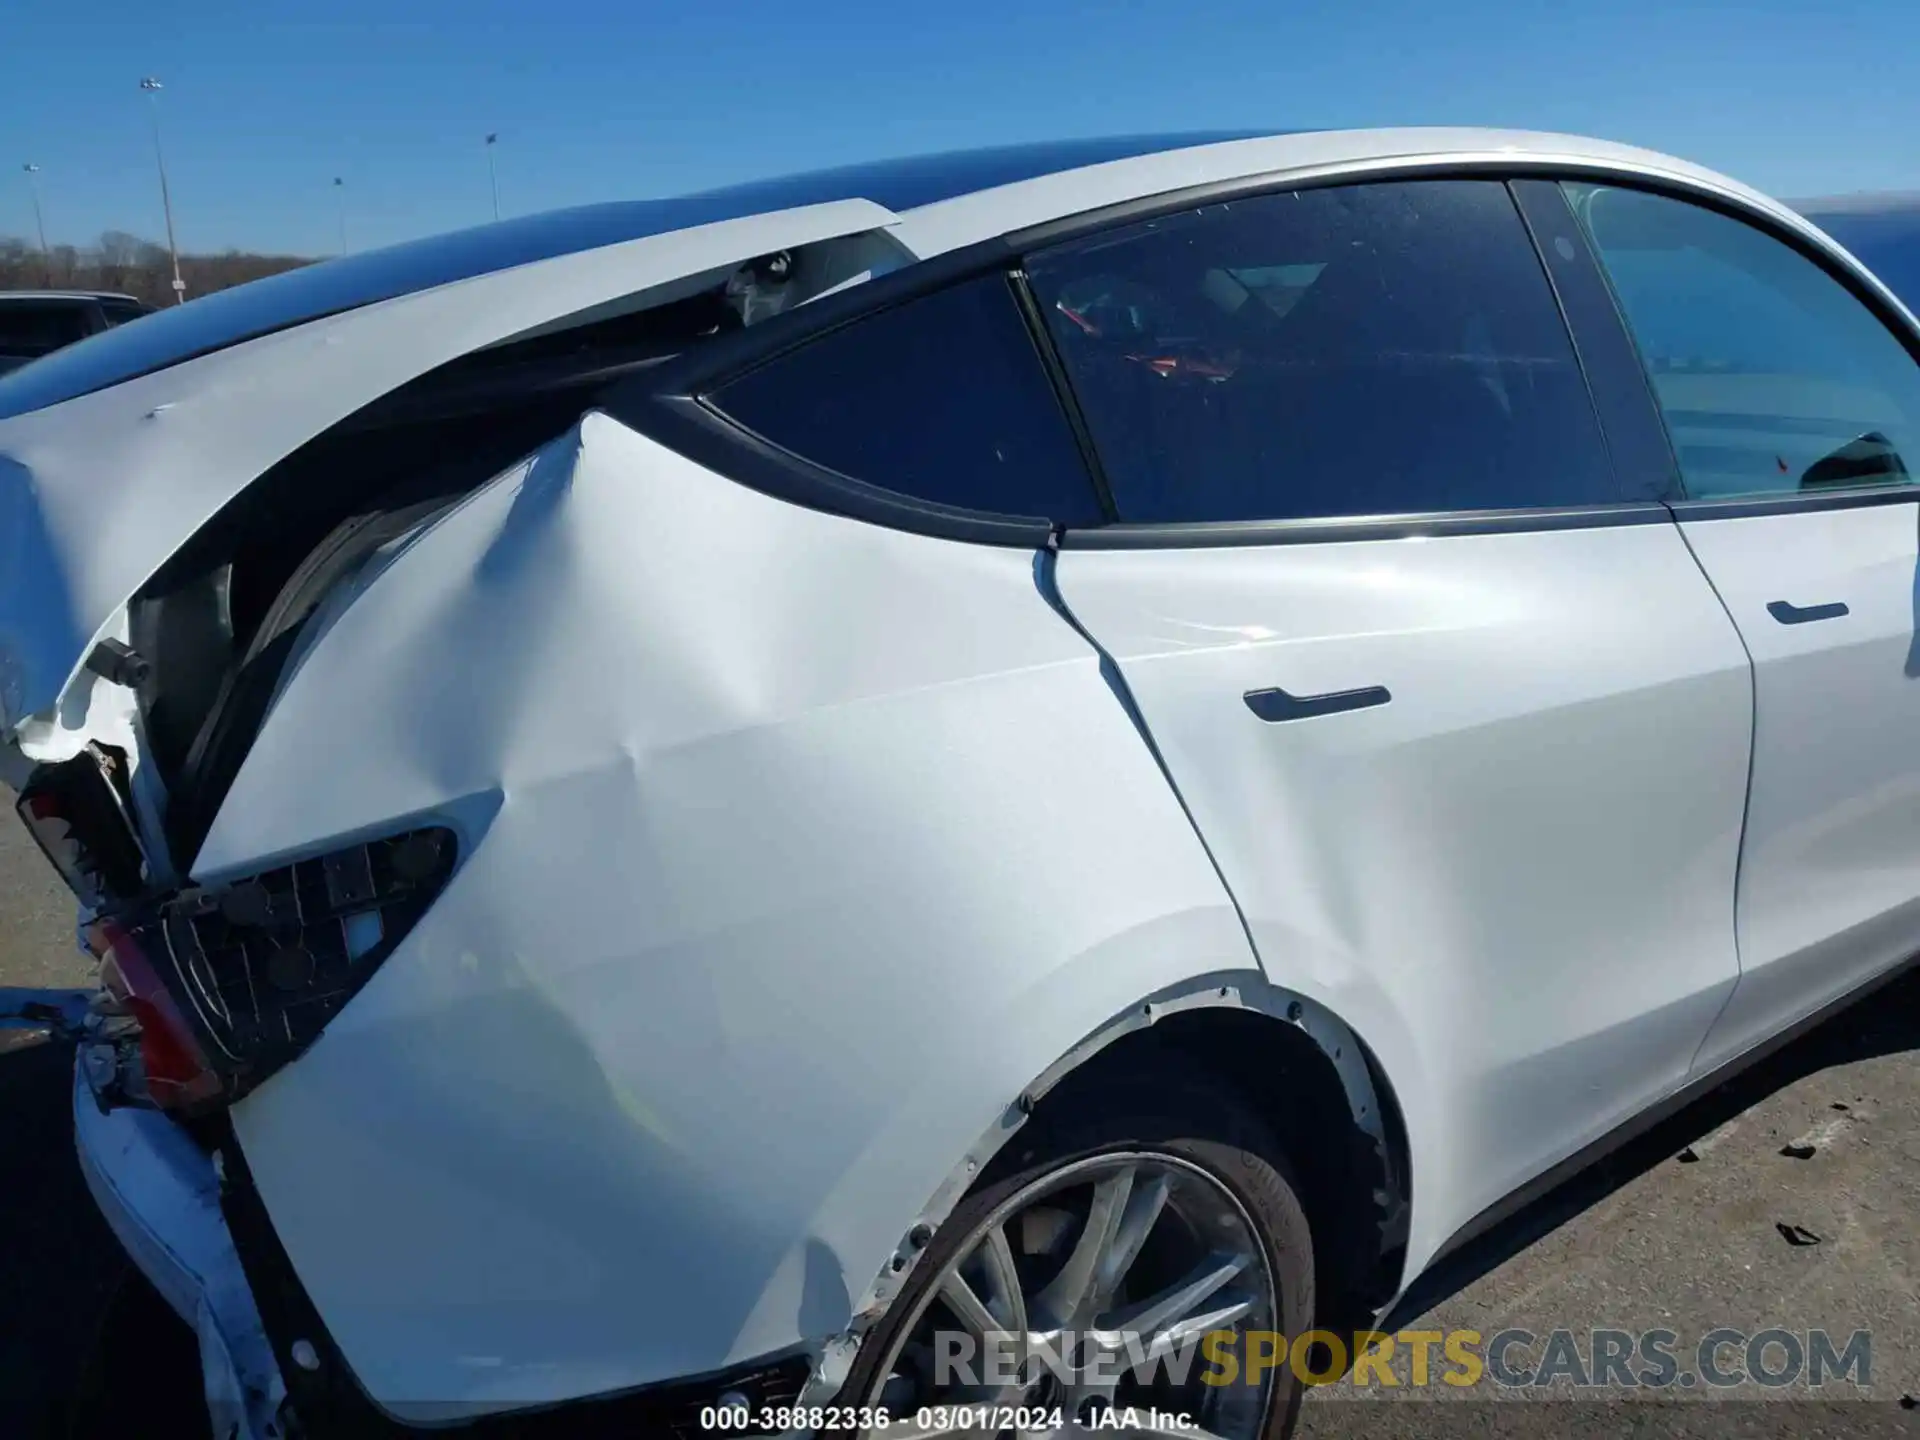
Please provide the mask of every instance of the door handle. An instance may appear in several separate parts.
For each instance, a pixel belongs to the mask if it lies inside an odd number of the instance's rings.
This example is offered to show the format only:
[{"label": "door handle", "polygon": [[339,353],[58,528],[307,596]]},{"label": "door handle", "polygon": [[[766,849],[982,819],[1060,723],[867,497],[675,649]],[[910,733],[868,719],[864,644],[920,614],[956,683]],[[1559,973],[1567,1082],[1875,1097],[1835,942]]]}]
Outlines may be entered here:
[{"label": "door handle", "polygon": [[1277,687],[1246,692],[1243,698],[1248,708],[1262,721],[1273,723],[1324,716],[1383,705],[1391,701],[1390,693],[1383,685],[1299,697]]},{"label": "door handle", "polygon": [[1792,625],[1843,617],[1849,614],[1849,608],[1845,602],[1835,602],[1807,607],[1798,607],[1783,600],[1777,600],[1767,604],[1768,613],[1781,624]]}]

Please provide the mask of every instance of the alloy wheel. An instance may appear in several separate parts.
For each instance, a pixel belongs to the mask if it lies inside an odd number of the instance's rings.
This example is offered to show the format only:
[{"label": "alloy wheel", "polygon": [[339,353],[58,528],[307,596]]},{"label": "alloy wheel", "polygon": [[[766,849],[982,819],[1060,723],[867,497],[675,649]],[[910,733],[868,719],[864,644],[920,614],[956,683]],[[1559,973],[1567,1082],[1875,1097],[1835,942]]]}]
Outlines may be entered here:
[{"label": "alloy wheel", "polygon": [[[1093,1156],[1043,1175],[1007,1198],[967,1233],[924,1288],[879,1369],[867,1405],[886,1408],[890,1440],[921,1436],[1030,1437],[1092,1433],[1101,1417],[1134,1408],[1136,1421],[1180,1416],[1180,1428],[1129,1427],[1132,1435],[1179,1435],[1185,1440],[1252,1440],[1260,1434],[1273,1389],[1271,1371],[1250,1385],[1241,1374],[1227,1383],[1200,1347],[1209,1333],[1272,1330],[1279,1307],[1268,1253],[1243,1205],[1218,1178],[1185,1160],[1149,1152]],[[1030,1421],[1059,1415],[1062,1426],[956,1425],[975,1406]],[[1247,1349],[1236,1339],[1230,1352],[1244,1358]]]}]

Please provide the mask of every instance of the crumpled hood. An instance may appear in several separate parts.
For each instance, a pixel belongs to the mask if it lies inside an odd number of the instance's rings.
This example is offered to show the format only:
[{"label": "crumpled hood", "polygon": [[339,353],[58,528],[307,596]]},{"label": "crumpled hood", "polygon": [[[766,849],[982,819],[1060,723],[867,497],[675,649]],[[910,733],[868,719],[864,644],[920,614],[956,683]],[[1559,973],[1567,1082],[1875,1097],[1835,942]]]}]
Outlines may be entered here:
[{"label": "crumpled hood", "polygon": [[898,217],[867,200],[847,200],[693,226],[525,264],[373,303],[247,341],[0,421],[0,738],[55,706],[87,655],[131,597],[207,520],[275,463],[339,421],[430,369],[542,324],[639,292],[738,265],[765,253],[890,226]]}]

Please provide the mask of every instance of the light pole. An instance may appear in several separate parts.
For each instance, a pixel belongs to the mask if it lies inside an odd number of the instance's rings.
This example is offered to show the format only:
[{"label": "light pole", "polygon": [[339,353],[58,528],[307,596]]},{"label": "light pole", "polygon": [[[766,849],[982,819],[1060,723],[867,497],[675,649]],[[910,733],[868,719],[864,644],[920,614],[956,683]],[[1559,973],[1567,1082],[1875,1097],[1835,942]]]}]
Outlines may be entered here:
[{"label": "light pole", "polygon": [[140,90],[147,93],[150,103],[150,113],[165,216],[172,269],[172,285],[177,304],[184,303],[185,285],[181,275],[161,139],[157,99],[158,92],[163,88],[161,81],[153,77],[143,77],[140,82]]},{"label": "light pole", "polygon": [[492,201],[493,219],[497,222],[500,218],[497,178],[494,151],[498,138],[497,132],[490,132],[485,137],[485,145],[488,162]]},{"label": "light pole", "polygon": [[332,183],[338,203],[339,252],[342,256],[346,253],[346,213],[343,178],[335,176]]},{"label": "light pole", "polygon": [[32,198],[38,237],[43,259],[43,283],[51,289],[52,283],[51,258],[45,231],[43,214],[37,178],[40,168],[36,163],[28,162],[22,167],[27,176]]}]

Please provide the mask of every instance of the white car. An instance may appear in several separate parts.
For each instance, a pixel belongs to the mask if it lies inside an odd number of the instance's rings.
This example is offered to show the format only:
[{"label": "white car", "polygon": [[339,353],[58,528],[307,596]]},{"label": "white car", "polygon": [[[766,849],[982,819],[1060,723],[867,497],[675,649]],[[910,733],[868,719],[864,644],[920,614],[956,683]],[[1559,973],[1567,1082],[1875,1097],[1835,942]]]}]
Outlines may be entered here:
[{"label": "white car", "polygon": [[1901,299],[1910,304],[1920,297],[1920,193],[1868,193],[1799,202],[1794,207],[1863,262]]},{"label": "white car", "polygon": [[[1368,1323],[1439,1259],[1599,1152],[1892,972],[1920,947],[1920,644],[1916,644],[1920,327],[1890,292],[1815,227],[1752,190],[1676,159],[1560,135],[1419,129],[1091,142],[938,157],[511,222],[272,277],[83,342],[0,381],[0,712],[25,818],[86,903],[103,994],[11,1002],[78,1034],[75,1124],[88,1180],[125,1246],[199,1333],[215,1417],[263,1440],[294,1410],[308,1433],[640,1434],[1070,1430],[1130,1405],[1167,1435],[1282,1436],[1336,1336]],[[1230,1385],[1172,1363],[1203,1343],[1249,1361]]]}]

